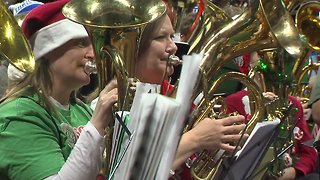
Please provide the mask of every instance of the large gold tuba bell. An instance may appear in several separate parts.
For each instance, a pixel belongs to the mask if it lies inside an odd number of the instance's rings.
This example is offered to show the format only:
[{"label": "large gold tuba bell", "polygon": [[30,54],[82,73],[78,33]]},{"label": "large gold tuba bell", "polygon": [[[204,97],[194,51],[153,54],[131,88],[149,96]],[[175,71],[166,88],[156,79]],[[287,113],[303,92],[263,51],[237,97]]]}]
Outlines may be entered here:
[{"label": "large gold tuba bell", "polygon": [[293,68],[293,76],[295,77],[297,86],[291,93],[292,95],[297,96],[301,96],[303,91],[304,86],[301,83],[305,74],[311,69],[315,69],[319,66],[315,64],[311,64],[308,66],[303,68],[310,54],[310,51],[315,51],[320,52],[320,38],[316,35],[320,33],[320,19],[319,15],[320,9],[320,3],[315,1],[311,1],[309,2],[303,3],[297,11],[295,18],[297,28],[299,33],[302,40],[306,46],[303,52],[303,55],[297,59]]},{"label": "large gold tuba bell", "polygon": [[316,51],[320,52],[320,37],[316,35],[320,33],[319,23],[320,25],[320,19],[319,15],[320,9],[320,2],[316,1],[312,1],[302,4],[301,6],[298,10],[296,16],[296,22],[298,30],[302,37],[309,46],[309,47],[315,51]]},{"label": "large gold tuba bell", "polygon": [[35,64],[34,57],[31,48],[22,31],[12,14],[2,0],[0,2],[0,17],[2,23],[0,29],[0,54],[5,58],[12,64],[19,69],[24,72],[29,72],[33,71]]},{"label": "large gold tuba bell", "polygon": [[[161,1],[155,0],[126,1],[108,0],[73,0],[66,5],[63,9],[63,14],[71,20],[84,25],[91,39],[95,52],[99,83],[99,89],[102,90],[109,81],[116,77],[118,84],[118,89],[119,99],[116,107],[117,111],[126,111],[130,110],[134,92],[129,86],[130,82],[135,79],[135,69],[137,52],[141,34],[146,24],[158,18],[164,14],[166,10],[164,5]],[[106,130],[106,145],[103,175],[109,175],[110,170],[113,158],[111,154],[112,148],[112,141],[114,120]]]}]

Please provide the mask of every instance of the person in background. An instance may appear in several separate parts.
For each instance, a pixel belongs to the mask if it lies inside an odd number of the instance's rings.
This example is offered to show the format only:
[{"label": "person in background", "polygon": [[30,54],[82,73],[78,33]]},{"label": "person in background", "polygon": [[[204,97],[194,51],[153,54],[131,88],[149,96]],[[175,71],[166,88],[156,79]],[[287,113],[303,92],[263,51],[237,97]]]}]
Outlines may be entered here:
[{"label": "person in background", "polygon": [[[307,103],[309,104],[304,106],[308,108],[311,110],[311,117],[310,117],[315,123],[318,128],[314,131],[318,130],[319,130],[320,120],[320,109],[319,111],[320,105],[320,100],[319,102],[320,97],[319,93],[315,93],[314,92],[315,96],[312,100],[310,99],[311,102]],[[317,92],[320,92],[318,91],[319,85],[319,83],[317,82],[319,78],[318,79],[318,75],[316,76],[314,76],[314,81],[313,85],[315,89],[313,89]],[[315,134],[315,138],[318,132],[318,131]]]},{"label": "person in background", "polygon": [[[305,97],[299,97],[297,98],[301,101],[303,110],[304,117],[307,121],[308,124],[310,128],[308,129],[311,129],[311,133],[314,138],[317,136],[319,129],[318,125],[314,121],[312,118],[311,113],[311,106],[308,105],[309,102],[308,101],[307,102]],[[317,76],[313,76],[309,78],[308,85],[307,85],[309,90],[310,90],[309,94],[311,94],[311,91],[314,86],[315,82]],[[311,97],[307,97],[308,99]]]},{"label": "person in background", "polygon": [[[292,103],[294,107],[298,109],[298,110],[295,116],[294,121],[297,125],[296,126],[297,130],[302,136],[298,137],[297,141],[294,148],[295,150],[294,155],[300,158],[295,164],[284,169],[284,175],[278,178],[282,180],[291,179],[302,178],[315,171],[316,168],[317,156],[315,149],[307,146],[302,143],[312,139],[311,135],[308,129],[306,121],[304,118],[303,109],[300,101],[296,98],[292,96],[288,96],[289,103]],[[249,103],[248,92],[246,88],[242,90],[237,92],[226,97],[227,113],[237,112],[245,117],[249,120],[251,116],[251,112]],[[247,53],[240,57],[244,62],[238,64],[240,67],[240,72],[247,74],[251,68],[257,65],[257,61],[261,58],[256,51],[252,53]],[[271,92],[263,92],[264,97],[270,101],[274,100],[277,96]],[[259,80],[255,79],[259,85]]]},{"label": "person in background", "polygon": [[26,13],[39,6],[40,5],[44,4],[43,3],[38,1],[28,0],[24,0],[24,1],[14,4],[10,5],[8,8],[13,14],[15,16],[21,14]]},{"label": "person in background", "polygon": [[20,82],[15,85],[1,101],[0,108],[0,179],[75,179],[82,180],[95,179],[98,174],[103,146],[104,129],[112,117],[111,108],[117,100],[117,86],[115,81],[110,82],[101,93],[94,112],[86,105],[75,97],[75,91],[90,82],[90,75],[84,70],[85,62],[94,61],[94,55],[92,46],[86,31],[83,26],[66,19],[61,12],[62,8],[69,0],[59,0],[39,6],[28,13],[22,25],[22,29],[30,43],[36,60],[35,69],[32,73],[26,74]]}]

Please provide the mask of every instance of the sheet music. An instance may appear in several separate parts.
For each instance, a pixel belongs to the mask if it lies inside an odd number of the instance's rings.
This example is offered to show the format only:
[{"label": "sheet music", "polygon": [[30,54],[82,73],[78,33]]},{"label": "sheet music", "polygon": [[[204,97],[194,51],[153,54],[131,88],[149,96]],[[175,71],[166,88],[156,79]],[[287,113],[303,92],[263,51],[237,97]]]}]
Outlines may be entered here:
[{"label": "sheet music", "polygon": [[[137,179],[154,179],[159,163],[164,148],[164,144],[167,138],[170,124],[170,119],[174,121],[178,107],[179,109],[179,104],[174,99],[163,96],[159,94],[151,93],[142,93],[140,101],[134,104],[139,106],[132,106],[130,116],[130,120],[128,127],[130,130],[135,132],[132,142],[120,166],[116,172],[115,179],[129,179],[133,172]],[[123,142],[124,145],[128,140],[127,138]]]},{"label": "sheet music", "polygon": [[280,119],[276,118],[275,120],[271,121],[258,122],[251,133],[247,140],[243,146],[242,149],[241,149],[236,153],[237,159],[239,155],[240,156],[243,151],[245,151],[245,150],[249,143],[251,143],[252,139],[253,138],[257,135],[255,135],[259,130],[260,132],[261,128],[272,125],[273,126],[275,126],[279,124],[280,123]]},{"label": "sheet music", "polygon": [[202,54],[194,54],[191,56],[183,56],[183,64],[180,79],[179,87],[177,93],[176,99],[181,105],[177,117],[171,123],[171,130],[168,132],[170,133],[166,141],[164,151],[162,157],[157,174],[155,179],[169,179],[169,172],[174,159],[175,153],[182,134],[182,129],[184,128],[186,119],[190,111],[191,103],[192,105],[191,98],[196,81],[199,71],[200,64],[203,56]]},{"label": "sheet music", "polygon": [[[189,60],[186,60],[183,65],[181,74],[184,74],[180,80],[176,98],[166,97],[158,94],[158,88],[154,88],[152,84],[138,83],[132,107],[130,111],[130,120],[128,127],[132,133],[134,131],[134,137],[113,179],[168,179],[170,170],[181,135],[186,117],[190,110],[192,94],[199,70],[199,65],[203,56],[196,54],[192,56],[188,56]],[[123,144],[126,144],[128,137],[124,137]],[[124,149],[124,145],[122,145],[122,152]],[[190,99],[190,102],[185,100]]]}]

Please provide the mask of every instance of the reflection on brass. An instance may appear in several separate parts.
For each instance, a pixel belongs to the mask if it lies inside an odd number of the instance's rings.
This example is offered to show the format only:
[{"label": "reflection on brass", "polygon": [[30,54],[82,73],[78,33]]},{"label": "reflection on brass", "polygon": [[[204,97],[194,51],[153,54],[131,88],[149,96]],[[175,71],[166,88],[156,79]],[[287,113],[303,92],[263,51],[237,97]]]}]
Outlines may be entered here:
[{"label": "reflection on brass", "polygon": [[[204,13],[201,18],[208,23],[199,23],[200,31],[194,31],[194,37],[190,43],[191,48],[188,53],[200,53],[204,54],[200,68],[200,72],[194,92],[193,100],[202,92],[204,97],[197,108],[194,115],[191,119],[191,124],[190,122],[185,130],[190,130],[193,126],[206,117],[212,117],[208,115],[212,113],[211,108],[218,100],[213,98],[214,91],[222,80],[237,78],[241,79],[243,75],[239,75],[228,73],[229,78],[224,76],[217,77],[218,72],[228,61],[246,53],[257,51],[263,49],[268,49],[281,47],[294,57],[298,57],[302,55],[303,47],[293,21],[289,13],[283,5],[281,0],[262,0],[258,1],[252,0],[248,0],[248,7],[244,9],[243,13],[233,20],[226,15],[221,9],[217,8],[207,0],[205,0],[205,8]],[[200,158],[198,165],[192,166],[193,175],[195,179],[210,179],[215,176],[216,171],[220,165],[222,159],[215,156],[218,152],[208,152],[212,154],[204,153],[209,162]],[[255,109],[259,116],[258,120],[264,119],[263,111],[265,110],[263,100],[261,97],[261,92],[258,87],[256,90],[249,90],[249,99],[256,99],[254,104],[249,104],[251,108]],[[213,27],[211,16],[205,13],[220,14],[215,21],[220,22],[219,26]],[[248,124],[248,133],[253,128],[257,120],[255,120]],[[244,83],[247,87],[256,86],[254,82]],[[216,162],[211,162],[214,158]],[[258,115],[254,115],[253,119]]]},{"label": "reflection on brass", "polygon": [[[246,133],[250,134],[257,122],[262,121],[264,116],[264,111],[263,113],[264,106],[264,102],[263,98],[262,93],[256,83],[247,76],[241,73],[235,72],[229,72],[218,78],[211,87],[210,91],[214,92],[217,88],[227,81],[230,80],[235,80],[241,82],[248,88],[250,103],[252,109],[250,110],[254,113],[251,118],[248,122],[247,126]],[[196,161],[192,164],[191,169],[191,173],[193,178],[198,180],[203,179],[210,180],[216,176],[217,170],[220,166],[222,162],[225,152],[221,152],[221,150],[213,151],[205,150],[197,157]],[[216,97],[211,99],[203,99],[201,101],[192,115],[192,120],[188,125],[185,130],[186,131],[190,130],[195,126],[202,120],[207,117],[214,118],[214,119],[227,117],[226,110],[226,105],[223,103],[223,107],[217,115],[212,110],[214,105],[219,101],[224,101],[220,98]]]},{"label": "reflection on brass", "polygon": [[316,1],[312,1],[302,4],[302,5],[298,10],[296,14],[296,22],[298,30],[305,43],[307,43],[309,47],[315,51],[320,52],[320,36],[319,38],[320,30],[320,15],[319,17],[320,9],[320,2]]},{"label": "reflection on brass", "polygon": [[29,44],[20,27],[17,23],[11,12],[7,8],[3,2],[4,1],[0,1],[0,16],[1,20],[0,33],[0,54],[5,58],[13,65],[19,69],[24,72],[32,72],[35,66],[35,62],[33,54]]},{"label": "reflection on brass", "polygon": [[318,71],[319,66],[320,68],[320,63],[314,63],[306,66],[302,69],[300,74],[297,75],[298,79],[297,80],[296,86],[293,91],[292,96],[299,97],[302,99],[299,99],[304,101],[304,103],[308,102],[310,95],[312,86],[310,88],[308,84],[304,85],[302,82],[304,78],[305,75],[309,72],[313,70],[316,71]]}]

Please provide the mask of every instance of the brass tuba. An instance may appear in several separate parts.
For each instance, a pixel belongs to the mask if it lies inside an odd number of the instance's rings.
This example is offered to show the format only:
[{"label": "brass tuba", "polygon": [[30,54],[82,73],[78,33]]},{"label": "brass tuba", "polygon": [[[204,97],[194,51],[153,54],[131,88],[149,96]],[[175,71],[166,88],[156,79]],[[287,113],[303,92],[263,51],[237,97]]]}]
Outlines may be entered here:
[{"label": "brass tuba", "polygon": [[320,33],[319,23],[320,23],[319,13],[320,11],[320,3],[315,1],[309,1],[302,4],[298,10],[295,17],[296,25],[301,38],[305,45],[306,46],[303,52],[302,56],[299,57],[295,63],[293,70],[293,76],[295,76],[297,87],[290,93],[295,96],[300,96],[303,91],[304,87],[301,83],[305,74],[310,70],[315,69],[319,66],[316,64],[311,64],[303,68],[302,68],[305,64],[312,50],[315,51],[320,52],[320,38],[315,35]]},{"label": "brass tuba", "polygon": [[301,82],[303,82],[303,79],[307,73],[313,70],[316,71],[319,69],[320,65],[320,63],[313,63],[315,64],[310,64],[302,68],[301,73],[297,75],[298,78],[296,84],[297,84],[296,88],[290,93],[294,96],[300,97],[300,101],[301,99],[302,103],[306,103],[309,101],[309,97],[311,92],[311,87],[307,86],[309,85],[305,85]]},{"label": "brass tuba", "polygon": [[[248,134],[252,131],[256,123],[264,118],[264,112],[260,110],[263,109],[263,99],[262,94],[259,88],[255,82],[247,76],[241,73],[237,72],[229,72],[219,77],[214,83],[211,87],[210,91],[214,92],[220,85],[228,80],[236,80],[244,84],[248,89],[249,95],[249,99],[254,101],[250,101],[250,106],[252,106],[255,111],[247,125],[245,130]],[[218,170],[226,153],[222,150],[217,150],[213,151],[205,150],[198,155],[197,159],[193,163],[191,167],[191,174],[194,179],[201,180],[210,180],[214,178],[218,178],[219,180]],[[209,103],[209,105],[206,105],[206,109],[196,113],[192,117],[193,123],[188,125],[186,130],[189,130],[195,126],[202,120],[206,117],[209,117],[215,119],[220,118],[227,117],[226,111],[225,107],[217,114],[213,112],[213,106],[219,101],[221,101],[220,97],[214,97]],[[207,104],[203,98],[199,105],[201,107]],[[222,105],[225,106],[225,104]]]},{"label": "brass tuba", "polygon": [[319,15],[320,9],[320,2],[315,1],[311,1],[303,4],[301,6],[298,10],[296,16],[296,20],[297,28],[299,32],[304,40],[312,50],[320,52],[320,39],[316,34],[320,33],[320,27],[319,29],[320,19]]},{"label": "brass tuba", "polygon": [[[302,46],[293,22],[289,14],[285,9],[281,1],[277,0],[270,1],[264,0],[258,1],[248,1],[249,7],[236,19],[223,25],[218,31],[211,31],[214,33],[203,35],[202,42],[197,41],[193,42],[198,44],[197,48],[191,48],[190,52],[203,53],[204,57],[200,68],[201,70],[198,80],[198,84],[194,92],[194,99],[203,90],[204,98],[197,107],[187,129],[191,128],[202,118],[206,117],[207,107],[211,106],[216,84],[216,81],[221,81],[219,78],[215,80],[218,71],[227,61],[247,52],[252,52],[262,49],[282,47],[287,51],[294,56],[299,56],[301,52]],[[195,179],[210,179],[214,176],[222,161],[221,154],[213,153],[208,154],[199,159],[199,163],[192,165],[193,174]],[[247,132],[250,133],[256,122],[263,120],[260,112],[259,117],[250,122]],[[261,107],[264,102],[254,102]],[[260,90],[251,92],[259,95]],[[202,168],[204,163],[209,167]],[[250,87],[252,82],[245,84]],[[211,82],[215,82],[214,85],[210,85]],[[288,31],[291,33],[282,33]],[[255,109],[261,111],[261,108]],[[283,17],[279,21],[279,17]],[[255,100],[261,100],[260,98]],[[203,172],[201,169],[205,169]]]},{"label": "brass tuba", "polygon": [[[116,77],[118,85],[118,90],[119,98],[116,109],[118,111],[129,111],[133,99],[134,93],[130,86],[130,82],[135,80],[135,64],[141,34],[146,24],[157,19],[165,13],[165,6],[161,1],[155,0],[127,1],[107,0],[103,1],[99,0],[73,0],[66,5],[63,9],[63,14],[69,19],[85,26],[93,45],[95,53],[99,81],[97,82],[101,91],[109,81]],[[101,173],[107,177],[109,174],[113,159],[112,152],[112,143],[114,119],[106,130],[106,146],[103,165],[105,166]]]},{"label": "brass tuba", "polygon": [[29,72],[33,71],[35,64],[33,53],[29,44],[20,27],[17,23],[11,12],[7,8],[3,1],[0,1],[0,15],[2,24],[0,28],[0,54],[5,58],[13,65],[19,69],[24,72]]}]

